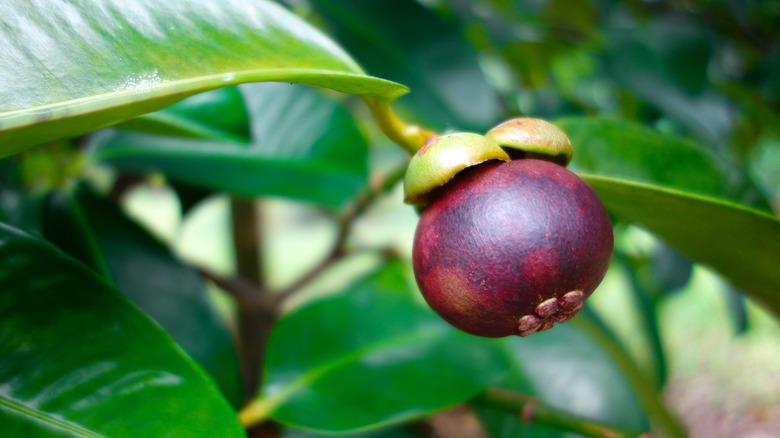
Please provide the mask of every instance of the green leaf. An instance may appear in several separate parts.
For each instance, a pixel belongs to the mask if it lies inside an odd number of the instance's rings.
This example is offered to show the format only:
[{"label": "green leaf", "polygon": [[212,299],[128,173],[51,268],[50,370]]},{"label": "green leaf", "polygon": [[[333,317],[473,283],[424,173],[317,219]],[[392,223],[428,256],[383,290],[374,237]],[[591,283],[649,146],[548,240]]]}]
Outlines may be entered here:
[{"label": "green leaf", "polygon": [[574,156],[570,166],[573,171],[651,184],[730,200],[739,201],[738,184],[739,174],[710,151],[694,143],[673,137],[636,124],[605,118],[571,117],[556,122],[570,137],[574,150]]},{"label": "green leaf", "polygon": [[416,119],[436,129],[466,129],[484,131],[499,121],[501,110],[496,93],[487,82],[480,67],[478,54],[464,38],[458,25],[451,20],[446,20],[427,9],[415,0],[312,0],[313,9],[327,20],[329,32],[372,73],[407,84],[414,92],[398,101],[402,110],[414,114]]},{"label": "green leaf", "polygon": [[254,407],[283,423],[298,427],[328,432],[342,432],[366,429],[417,418],[471,398],[489,385],[502,378],[507,364],[497,341],[479,338],[460,332],[448,325],[423,304],[411,291],[406,276],[406,266],[399,262],[394,262],[340,294],[307,304],[282,318],[273,330],[268,347],[263,396]]},{"label": "green leaf", "polygon": [[731,283],[762,303],[776,314],[780,314],[780,219],[772,215],[737,204],[706,196],[702,196],[643,183],[597,175],[582,174],[583,178],[596,190],[609,210],[620,217],[643,226],[663,239],[687,257],[710,266],[725,276]]},{"label": "green leaf", "polygon": [[122,213],[119,208],[83,186],[76,194],[75,201],[81,210],[110,274],[113,284],[132,301],[165,329],[179,345],[211,375],[225,395],[235,406],[239,406],[243,399],[238,356],[234,342],[224,319],[217,311],[209,295],[203,278],[195,269],[184,264],[171,253],[170,249]]},{"label": "green leaf", "polygon": [[[512,367],[508,378],[496,385],[530,395],[536,395],[547,404],[575,415],[612,425],[640,431],[649,429],[648,422],[631,387],[606,353],[585,333],[572,324],[561,324],[551,330],[523,338],[508,338],[505,345],[512,358]],[[473,404],[484,426],[492,438],[511,438],[519,436],[550,437],[564,437],[564,433],[545,427],[525,423],[516,415],[508,415],[479,401]]]},{"label": "green leaf", "polygon": [[3,49],[0,67],[0,156],[9,155],[30,146],[54,139],[76,136],[160,109],[199,92],[245,82],[262,81],[281,81],[320,86],[347,93],[370,95],[387,102],[406,92],[407,88],[391,82],[367,76],[349,56],[325,36],[283,8],[269,1],[201,0],[178,2],[107,0],[63,4],[58,0],[9,0],[0,3],[0,39]]},{"label": "green leaf", "polygon": [[119,128],[159,135],[209,139],[242,142],[250,140],[249,118],[239,87],[232,86],[217,89],[195,95],[159,111],[146,114],[118,125]]},{"label": "green leaf", "polygon": [[[713,153],[694,144],[629,123],[601,118],[569,118],[557,122],[572,140],[575,152],[571,167],[596,190],[611,213],[630,222],[638,223],[657,235],[690,259],[706,264],[717,270],[738,287],[780,314],[780,271],[775,268],[780,265],[780,220],[771,214],[739,204],[752,187],[738,170],[719,160]],[[755,203],[768,210],[762,199]]]},{"label": "green leaf", "polygon": [[365,183],[367,176],[367,144],[350,112],[337,102],[310,88],[285,84],[253,84],[242,87],[252,120],[253,142],[249,144],[218,142],[166,137],[155,137],[124,132],[113,132],[97,137],[94,143],[94,159],[112,164],[121,170],[130,172],[159,171],[171,178],[211,189],[249,197],[271,195],[288,197],[331,205],[337,205],[354,196]]},{"label": "green leaf", "polygon": [[0,421],[5,435],[30,437],[73,436],[101,437],[106,436],[245,436],[234,412],[203,373],[172,341],[160,328],[117,293],[111,286],[47,243],[30,237],[4,224],[0,224],[0,338]]},{"label": "green leaf", "polygon": [[44,236],[110,282],[166,330],[186,352],[202,366],[216,382],[224,395],[237,408],[243,400],[237,353],[228,329],[209,298],[204,281],[199,274],[173,257],[169,249],[124,215],[116,205],[101,198],[87,187],[82,185],[72,194],[56,191],[47,198],[44,225]]},{"label": "green leaf", "polygon": [[47,195],[42,211],[42,236],[47,240],[89,268],[105,280],[111,282],[111,277],[109,270],[97,244],[94,234],[77,200],[64,191],[58,190]]}]

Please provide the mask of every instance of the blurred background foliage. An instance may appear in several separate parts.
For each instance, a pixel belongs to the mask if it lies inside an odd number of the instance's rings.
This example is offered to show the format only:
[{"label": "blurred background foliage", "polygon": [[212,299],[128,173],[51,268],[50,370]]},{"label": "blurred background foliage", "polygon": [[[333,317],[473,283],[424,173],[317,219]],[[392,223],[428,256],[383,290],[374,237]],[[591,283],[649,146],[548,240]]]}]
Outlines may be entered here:
[{"label": "blurred background foliage", "polygon": [[[618,1],[498,0],[342,1],[312,0],[288,2],[307,18],[320,25],[355,56],[370,73],[409,85],[413,93],[398,100],[401,111],[437,130],[483,130],[510,116],[527,115],[555,120],[578,115],[605,116],[637,123],[709,149],[726,166],[738,169],[725,178],[735,199],[758,208],[780,212],[780,1]],[[594,296],[594,306],[656,380],[696,436],[739,436],[780,430],[780,397],[779,324],[706,267],[695,265],[665,244],[636,226],[617,223],[616,257],[607,281]],[[692,174],[677,174],[681,179],[697,178]]]},{"label": "blurred background foliage", "polygon": [[[410,86],[411,92],[395,104],[404,118],[437,130],[468,130],[483,132],[504,119],[524,114],[570,124],[573,116],[598,116],[595,132],[609,133],[609,126],[630,126],[632,137],[643,145],[677,142],[680,151],[706,150],[679,157],[680,163],[645,160],[640,153],[630,167],[609,171],[720,195],[767,212],[780,213],[780,1],[451,0],[287,0],[285,5],[330,35],[371,74]],[[259,204],[263,266],[271,289],[284,289],[326,256],[339,231],[332,216],[367,184],[371,172],[388,168],[405,156],[378,132],[360,101],[340,94],[285,84],[253,84],[215,90],[78,140],[89,148],[86,176],[96,191],[122,201],[123,211],[145,227],[141,230],[82,185],[69,196],[49,196],[49,191],[68,185],[86,167],[68,142],[57,142],[1,163],[0,220],[46,236],[87,264],[113,273],[115,283],[141,307],[152,300],[134,278],[121,276],[122,268],[138,262],[133,251],[154,252],[165,277],[173,275],[193,293],[168,305],[145,308],[217,381],[234,406],[240,401],[234,351],[219,350],[227,333],[201,295],[206,284],[164,250],[165,245],[190,264],[227,274],[236,272],[229,194],[262,199]],[[606,280],[590,301],[591,319],[607,328],[627,349],[653,387],[659,389],[695,436],[768,436],[780,429],[780,323],[759,304],[754,303],[708,268],[691,262],[657,237],[615,217],[615,259]],[[548,403],[608,422],[642,428],[648,424],[627,384],[593,340],[568,324],[532,338],[507,342],[511,363],[502,384],[542,396]],[[355,222],[348,244],[353,251],[287,303],[286,330],[315,306],[332,309],[347,297],[327,293],[355,289],[355,281],[381,264],[377,250],[409,257],[417,216],[395,189]],[[490,436],[559,436],[554,431],[529,426],[477,403],[473,407]],[[457,411],[432,420],[439,433],[473,433],[473,415]],[[574,170],[625,165],[582,149]],[[236,317],[232,303],[210,283],[208,295],[228,320]],[[58,241],[55,225],[76,227],[84,220],[93,231]],[[379,280],[390,290],[405,290],[399,268]],[[196,310],[190,316],[202,322],[183,321],[174,310],[185,301]],[[406,429],[392,429],[374,436],[414,436]],[[281,406],[280,417],[294,419],[295,407]],[[82,253],[82,239],[99,250]],[[310,436],[308,432],[289,430],[285,436]],[[327,343],[326,320],[318,344]],[[201,325],[208,334],[184,330]],[[574,123],[570,135],[588,127]],[[690,164],[704,155],[707,166]],[[19,196],[18,185],[34,196]],[[717,222],[716,216],[691,219]],[[128,244],[120,236],[135,236]]]}]

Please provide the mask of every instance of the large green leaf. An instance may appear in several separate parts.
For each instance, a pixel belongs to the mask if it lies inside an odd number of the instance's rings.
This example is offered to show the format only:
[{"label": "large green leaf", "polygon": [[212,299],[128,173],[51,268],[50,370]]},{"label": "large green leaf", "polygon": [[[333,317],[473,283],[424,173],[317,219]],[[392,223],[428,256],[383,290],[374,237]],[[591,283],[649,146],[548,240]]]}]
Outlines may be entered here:
[{"label": "large green leaf", "polygon": [[643,226],[663,239],[692,260],[709,265],[725,276],[732,284],[758,300],[780,317],[780,220],[776,216],[723,200],[626,180],[583,174],[583,178],[596,190],[609,210],[620,217]]},{"label": "large green leaf", "polygon": [[641,224],[692,259],[713,266],[738,286],[768,304],[772,301],[779,301],[774,307],[780,310],[780,296],[775,285],[780,284],[780,273],[771,267],[779,259],[769,251],[769,259],[738,262],[733,256],[736,248],[747,251],[746,258],[758,257],[766,250],[751,244],[754,239],[764,240],[771,247],[773,242],[778,242],[778,233],[774,226],[778,219],[736,203],[747,199],[766,209],[765,201],[751,197],[754,193],[744,174],[720,160],[711,152],[692,143],[639,126],[615,120],[596,118],[569,118],[558,123],[568,133],[576,150],[571,167],[596,188],[610,211],[627,220]]},{"label": "large green leaf", "polygon": [[644,226],[691,259],[709,265],[723,274],[737,287],[758,299],[780,314],[780,233],[780,220],[770,214],[738,204],[746,199],[767,210],[765,200],[750,197],[755,193],[743,174],[721,161],[709,151],[694,144],[629,123],[599,118],[569,118],[558,122],[570,137],[575,150],[572,168],[595,188],[610,211],[624,219]]},{"label": "large green leaf", "polygon": [[636,124],[607,118],[594,118],[572,117],[555,122],[570,136],[574,150],[574,157],[569,167],[576,172],[594,174],[640,182],[726,199],[739,200],[736,186],[739,174],[708,150],[694,143],[673,137]]},{"label": "large green leaf", "polygon": [[202,276],[193,269],[174,257],[170,250],[137,224],[125,216],[116,205],[100,198],[86,187],[82,187],[76,194],[74,201],[83,214],[83,218],[105,264],[113,284],[133,302],[164,328],[182,348],[212,376],[224,394],[235,406],[239,406],[243,399],[237,352],[231,335],[222,316],[217,311],[209,296]]},{"label": "large green leaf", "polygon": [[118,131],[95,137],[94,158],[111,164],[124,171],[159,171],[171,178],[215,190],[246,196],[277,195],[332,205],[336,205],[354,196],[365,183],[367,176],[367,144],[350,112],[334,100],[311,88],[286,84],[251,84],[242,87],[251,118],[253,140],[251,144],[197,140],[168,137],[156,137]]},{"label": "large green leaf", "polygon": [[404,86],[365,75],[357,64],[334,43],[306,23],[276,4],[263,0],[248,2],[241,0],[194,0],[171,2],[151,0],[106,0],[63,2],[56,0],[8,0],[0,3],[0,78],[0,156],[11,154],[26,147],[54,139],[76,136],[162,108],[192,94],[233,84],[256,81],[282,81],[321,86],[348,93],[371,95],[381,100],[391,100],[407,91]]},{"label": "large green leaf", "polygon": [[[571,414],[631,430],[643,431],[649,429],[649,425],[632,389],[610,358],[588,335],[572,324],[558,325],[552,330],[524,338],[505,339],[505,347],[511,351],[512,367],[508,377],[498,385],[525,394],[537,396],[546,403]],[[508,415],[479,401],[473,405],[492,438],[511,438],[519,436],[550,437],[566,436],[563,432],[524,423],[517,415]]]},{"label": "large green leaf", "polygon": [[0,371],[0,420],[3,435],[25,437],[78,436],[92,437],[155,436],[245,436],[234,412],[203,373],[172,341],[159,327],[128,302],[107,283],[47,243],[33,238],[4,224],[0,224]]},{"label": "large green leaf", "polygon": [[394,262],[340,294],[308,304],[282,318],[272,332],[267,351],[263,397],[255,407],[288,425],[323,431],[340,432],[369,428],[419,417],[468,399],[503,377],[507,360],[497,341],[479,338],[460,332],[448,325],[417,299],[410,289],[403,263]]},{"label": "large green leaf", "polygon": [[501,115],[501,108],[495,91],[489,86],[480,67],[478,54],[465,39],[459,26],[452,20],[444,19],[414,0],[313,0],[312,4],[315,11],[323,16],[329,25],[328,31],[356,57],[370,72],[408,85],[414,92],[398,101],[403,110],[414,114],[416,119],[437,129],[469,129],[483,131],[497,123]]}]

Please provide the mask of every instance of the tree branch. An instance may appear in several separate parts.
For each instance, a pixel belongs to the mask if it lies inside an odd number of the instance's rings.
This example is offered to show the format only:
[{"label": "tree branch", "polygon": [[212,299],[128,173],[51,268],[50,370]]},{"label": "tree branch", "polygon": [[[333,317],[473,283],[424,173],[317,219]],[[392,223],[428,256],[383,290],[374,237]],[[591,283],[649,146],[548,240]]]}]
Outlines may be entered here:
[{"label": "tree branch", "polygon": [[232,233],[237,270],[243,278],[261,288],[265,285],[265,279],[261,267],[260,233],[259,229],[261,217],[258,206],[254,200],[235,197],[231,197],[231,211]]},{"label": "tree branch", "polygon": [[348,252],[346,247],[347,241],[355,222],[380,195],[392,189],[404,176],[409,161],[405,159],[388,170],[374,175],[369,183],[369,187],[356,198],[354,202],[347,206],[337,220],[338,229],[336,238],[330,250],[323,260],[303,275],[295,282],[282,290],[272,295],[280,301],[284,301],[308,284],[333,264],[345,256]]},{"label": "tree branch", "polygon": [[212,282],[232,297],[238,307],[249,308],[264,308],[267,313],[272,314],[277,313],[278,309],[278,304],[269,294],[261,292],[258,287],[239,276],[224,276],[203,267],[198,267],[197,270],[207,279]]},{"label": "tree branch", "polygon": [[537,398],[501,388],[490,387],[481,395],[481,401],[497,409],[518,415],[524,422],[542,425],[595,438],[618,438],[629,437],[650,438],[650,433],[639,433],[598,423],[591,420],[582,418],[552,407],[543,403]]},{"label": "tree branch", "polygon": [[[347,241],[355,222],[376,200],[379,196],[393,188],[398,182],[402,180],[408,163],[408,158],[386,171],[376,174],[371,178],[369,187],[354,200],[337,218],[338,229],[336,238],[329,252],[321,261],[292,284],[282,290],[275,292],[262,293],[253,285],[249,282],[240,278],[226,278],[204,269],[200,269],[202,273],[233,296],[240,310],[244,309],[246,315],[250,308],[259,313],[265,313],[272,312],[274,319],[278,316],[278,310],[282,302],[296,293],[316,278],[329,267],[347,254]],[[266,400],[255,400],[243,408],[240,414],[241,420],[245,427],[253,427],[267,419],[268,409]]]},{"label": "tree branch", "polygon": [[626,378],[636,394],[639,402],[654,426],[662,430],[665,436],[672,438],[682,438],[687,436],[685,428],[675,416],[668,410],[655,386],[650,384],[629,355],[625,351],[618,341],[604,332],[592,321],[582,315],[572,318],[573,323],[588,334],[610,357]]},{"label": "tree branch", "polygon": [[230,287],[234,297],[239,297],[237,310],[239,346],[244,384],[245,400],[250,400],[261,389],[261,372],[266,343],[277,314],[276,307],[268,304],[268,295],[262,270],[261,239],[259,229],[261,217],[254,200],[231,197],[232,231],[238,278],[230,281],[222,279],[222,286]]}]

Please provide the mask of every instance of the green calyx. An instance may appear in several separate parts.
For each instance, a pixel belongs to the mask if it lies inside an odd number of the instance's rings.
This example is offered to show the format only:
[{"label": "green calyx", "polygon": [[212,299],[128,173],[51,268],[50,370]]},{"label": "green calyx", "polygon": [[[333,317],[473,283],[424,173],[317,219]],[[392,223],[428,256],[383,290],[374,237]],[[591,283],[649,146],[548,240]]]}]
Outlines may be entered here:
[{"label": "green calyx", "polygon": [[570,162],[573,152],[570,140],[560,128],[544,120],[524,117],[512,119],[499,124],[483,136],[475,133],[458,133],[431,137],[424,146],[417,151],[410,161],[404,180],[405,202],[413,205],[424,206],[430,202],[432,194],[436,189],[443,186],[459,172],[467,168],[492,160],[508,161],[512,159],[533,158],[541,159],[565,166]]},{"label": "green calyx", "polygon": [[547,160],[565,166],[571,161],[573,152],[570,140],[562,130],[553,124],[540,119],[524,117],[508,120],[496,126],[487,133],[486,137],[505,149],[515,158],[513,151],[518,151],[517,156],[524,158],[535,158]]},{"label": "green calyx", "polygon": [[431,192],[445,184],[463,169],[491,160],[510,161],[510,156],[498,144],[482,135],[471,133],[455,133],[432,138],[413,156],[409,164],[404,180],[405,202],[414,205],[424,205],[429,202]]}]

